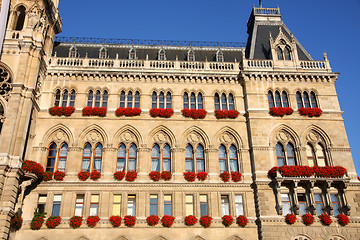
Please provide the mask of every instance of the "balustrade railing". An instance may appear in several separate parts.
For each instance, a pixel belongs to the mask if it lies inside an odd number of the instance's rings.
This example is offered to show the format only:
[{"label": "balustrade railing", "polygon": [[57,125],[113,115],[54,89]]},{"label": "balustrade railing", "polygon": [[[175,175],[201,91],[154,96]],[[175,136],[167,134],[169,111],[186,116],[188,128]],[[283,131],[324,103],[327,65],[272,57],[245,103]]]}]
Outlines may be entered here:
[{"label": "balustrade railing", "polygon": [[326,69],[326,65],[325,61],[302,61],[300,64],[301,68],[306,69]]}]

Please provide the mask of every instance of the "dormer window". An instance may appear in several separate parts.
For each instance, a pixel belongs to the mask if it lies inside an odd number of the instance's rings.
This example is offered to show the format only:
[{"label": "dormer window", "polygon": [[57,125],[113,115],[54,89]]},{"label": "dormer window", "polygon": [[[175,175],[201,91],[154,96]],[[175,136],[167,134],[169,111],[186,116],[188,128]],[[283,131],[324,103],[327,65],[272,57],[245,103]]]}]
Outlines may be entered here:
[{"label": "dormer window", "polygon": [[281,40],[279,45],[276,50],[277,54],[278,60],[291,60],[291,49],[289,45],[283,40]]},{"label": "dormer window", "polygon": [[77,48],[73,46],[69,49],[69,57],[72,58],[76,58],[78,55]]},{"label": "dormer window", "polygon": [[107,58],[107,52],[106,48],[102,47],[99,52],[99,58],[101,58],[102,59]]},{"label": "dormer window", "polygon": [[216,54],[216,58],[217,62],[224,62],[224,58],[223,53],[221,50],[218,50]]},{"label": "dormer window", "polygon": [[188,61],[195,61],[195,54],[193,50],[189,50],[188,53]]},{"label": "dormer window", "polygon": [[129,59],[134,59],[132,60],[136,59],[136,50],[133,48],[131,48],[129,52]]},{"label": "dormer window", "polygon": [[158,60],[166,60],[166,56],[165,51],[164,49],[160,49],[158,53]]}]

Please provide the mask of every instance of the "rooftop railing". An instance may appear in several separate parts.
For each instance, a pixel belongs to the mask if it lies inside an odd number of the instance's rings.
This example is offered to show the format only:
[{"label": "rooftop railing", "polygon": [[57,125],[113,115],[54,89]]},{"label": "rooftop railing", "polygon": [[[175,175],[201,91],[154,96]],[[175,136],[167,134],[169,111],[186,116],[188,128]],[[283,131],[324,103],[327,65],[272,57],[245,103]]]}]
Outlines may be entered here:
[{"label": "rooftop railing", "polygon": [[258,8],[254,7],[254,13],[257,14],[275,15],[279,15],[280,14],[280,10],[279,6],[278,8],[261,8],[263,7]]}]

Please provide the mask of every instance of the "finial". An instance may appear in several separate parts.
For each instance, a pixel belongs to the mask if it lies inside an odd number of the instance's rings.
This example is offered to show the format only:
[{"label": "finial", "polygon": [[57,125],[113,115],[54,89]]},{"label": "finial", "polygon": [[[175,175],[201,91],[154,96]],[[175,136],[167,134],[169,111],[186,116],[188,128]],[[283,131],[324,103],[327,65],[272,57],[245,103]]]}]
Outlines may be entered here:
[{"label": "finial", "polygon": [[326,50],[323,54],[324,60],[327,61],[328,59]]},{"label": "finial", "polygon": [[146,54],[146,60],[150,59],[149,58],[148,54]]},{"label": "finial", "polygon": [[208,59],[207,56],[205,56],[205,60],[207,63]]},{"label": "finial", "polygon": [[178,55],[176,55],[176,61],[178,61]]},{"label": "finial", "polygon": [[86,51],[86,55],[85,58],[88,58],[88,53]]},{"label": "finial", "polygon": [[119,54],[117,52],[116,55],[116,59],[118,59]]}]

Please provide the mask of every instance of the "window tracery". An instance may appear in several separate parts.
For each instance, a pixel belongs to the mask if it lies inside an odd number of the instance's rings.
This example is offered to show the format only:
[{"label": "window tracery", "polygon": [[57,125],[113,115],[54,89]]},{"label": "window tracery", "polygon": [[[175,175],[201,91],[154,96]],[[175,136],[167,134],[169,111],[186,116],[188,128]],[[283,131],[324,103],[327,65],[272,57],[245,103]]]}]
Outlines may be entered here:
[{"label": "window tracery", "polygon": [[221,99],[219,93],[215,93],[214,100],[215,106],[215,110],[235,110],[235,106],[234,97],[232,93],[229,93],[228,95],[224,93],[221,94]]},{"label": "window tracery", "polygon": [[121,108],[130,107],[140,108],[140,95],[139,91],[135,91],[135,93],[133,96],[133,91],[129,91],[126,93],[123,89],[120,94],[120,106]]},{"label": "window tracery", "polygon": [[59,89],[58,88],[55,92],[54,101],[54,106],[69,107],[74,107],[75,103],[76,95],[76,91],[73,89],[69,91],[70,90],[65,89],[62,91]]},{"label": "window tracery", "polygon": [[307,162],[309,166],[329,166],[327,154],[324,146],[326,146],[325,142],[321,136],[316,132],[315,131],[311,131],[307,134],[306,141],[307,139],[306,152],[307,158]]},{"label": "window tracery", "polygon": [[57,144],[53,142],[52,142],[48,148],[47,161],[46,171],[54,172],[56,171],[60,171],[65,172],[66,167],[66,163],[68,151],[68,144],[65,142],[61,144],[60,148],[57,148]]},{"label": "window tracery", "polygon": [[129,59],[133,60],[137,59],[136,51],[135,48],[131,48],[129,51]]},{"label": "window tracery", "polygon": [[276,90],[274,95],[273,90],[269,90],[268,93],[268,98],[269,108],[276,107],[289,107],[289,103],[288,96],[287,92],[285,90],[280,93],[280,91]]},{"label": "window tracery", "polygon": [[[189,93],[185,92],[183,96],[183,108],[192,109],[203,109],[203,96],[200,92],[196,94],[195,92],[191,92],[189,95]],[[189,97],[190,94],[190,98]]]},{"label": "window tracery", "polygon": [[162,48],[161,48],[158,53],[158,60],[162,60],[162,61],[166,60],[166,53],[164,49]]},{"label": "window tracery", "polygon": [[216,61],[219,62],[224,62],[224,57],[223,52],[219,49],[216,54]]},{"label": "window tracery", "polygon": [[315,92],[311,91],[310,94],[306,91],[305,91],[302,93],[299,91],[296,92],[296,97],[298,108],[317,108],[318,106],[318,104]]},{"label": "window tracery", "polygon": [[108,55],[107,49],[104,47],[102,47],[99,51],[99,57],[100,59],[104,59],[107,58],[107,53]]},{"label": "window tracery", "polygon": [[299,164],[297,160],[297,151],[295,148],[296,144],[293,138],[288,132],[284,131],[280,131],[276,136],[277,144],[276,142],[275,148],[277,164],[278,167],[286,165],[294,166]]},{"label": "window tracery", "polygon": [[125,171],[123,172],[132,171],[136,171],[137,161],[137,147],[135,143],[128,144],[120,143],[119,147],[118,148],[117,165],[116,167],[117,171]]},{"label": "window tracery", "polygon": [[[152,96],[152,108],[159,108],[163,109],[168,108],[168,109],[172,108],[172,95],[170,91],[166,92],[160,91],[160,92],[158,95],[157,92],[153,91]],[[166,95],[164,94],[166,93]]]},{"label": "window tracery", "polygon": [[282,39],[276,49],[277,56],[278,60],[290,60],[292,59],[291,54],[291,47],[287,44],[285,40]]},{"label": "window tracery", "polygon": [[78,56],[78,51],[76,47],[75,46],[71,46],[73,47],[70,47],[69,52],[69,57],[72,58],[77,58]]},{"label": "window tracery", "polygon": [[[100,90],[96,90],[94,95],[94,91],[93,90],[89,90],[88,95],[87,106],[90,107],[103,107],[107,108],[109,94],[107,90],[103,90],[101,94],[101,92]],[[94,96],[95,94],[95,98]]]},{"label": "window tracery", "polygon": [[188,52],[187,56],[187,60],[190,61],[195,61],[195,54],[193,50],[191,48]]},{"label": "window tracery", "polygon": [[95,171],[101,172],[102,162],[103,147],[101,143],[96,143],[94,149],[90,143],[86,143],[83,150],[82,167],[82,171],[90,172]]},{"label": "window tracery", "polygon": [[8,100],[10,93],[12,89],[12,87],[11,83],[12,79],[10,73],[2,66],[0,66],[0,96],[4,98],[6,100]]}]

